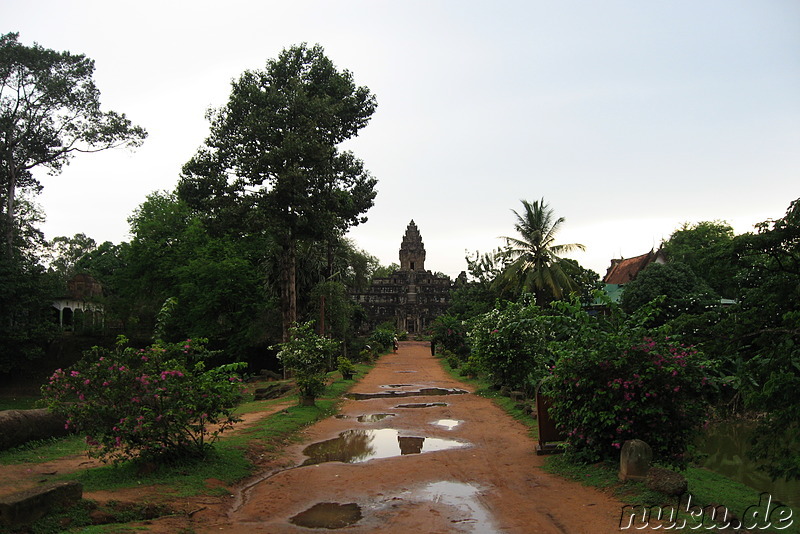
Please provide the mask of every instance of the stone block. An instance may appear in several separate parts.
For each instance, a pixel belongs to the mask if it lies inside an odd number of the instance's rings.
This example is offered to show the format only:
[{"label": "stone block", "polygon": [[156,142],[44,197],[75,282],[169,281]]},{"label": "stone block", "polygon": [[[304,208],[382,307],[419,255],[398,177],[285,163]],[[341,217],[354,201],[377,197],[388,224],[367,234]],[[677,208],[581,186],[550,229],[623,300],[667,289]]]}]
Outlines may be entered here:
[{"label": "stone block", "polygon": [[642,440],[635,439],[626,441],[621,448],[619,478],[622,481],[630,480],[639,481],[645,481],[652,459],[652,450],[650,446]]},{"label": "stone block", "polygon": [[49,513],[55,506],[70,506],[78,502],[82,497],[82,484],[75,481],[55,483],[8,495],[0,498],[0,525],[12,528],[32,523]]},{"label": "stone block", "polygon": [[509,394],[510,399],[515,402],[523,402],[525,399],[525,393],[521,391],[511,391]]}]

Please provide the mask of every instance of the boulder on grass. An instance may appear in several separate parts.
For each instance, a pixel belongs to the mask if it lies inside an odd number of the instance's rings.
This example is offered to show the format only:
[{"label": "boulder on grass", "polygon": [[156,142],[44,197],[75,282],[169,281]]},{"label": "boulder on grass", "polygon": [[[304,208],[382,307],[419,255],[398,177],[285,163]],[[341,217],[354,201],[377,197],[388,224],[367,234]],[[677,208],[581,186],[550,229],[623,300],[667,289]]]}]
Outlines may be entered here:
[{"label": "boulder on grass", "polygon": [[294,387],[292,383],[288,381],[284,381],[280,382],[274,382],[265,387],[256,389],[254,393],[254,400],[267,400],[281,397],[289,393]]},{"label": "boulder on grass", "polygon": [[682,474],[665,468],[652,467],[648,470],[647,475],[646,484],[649,489],[673,496],[678,496],[686,493],[688,486],[688,481]]}]

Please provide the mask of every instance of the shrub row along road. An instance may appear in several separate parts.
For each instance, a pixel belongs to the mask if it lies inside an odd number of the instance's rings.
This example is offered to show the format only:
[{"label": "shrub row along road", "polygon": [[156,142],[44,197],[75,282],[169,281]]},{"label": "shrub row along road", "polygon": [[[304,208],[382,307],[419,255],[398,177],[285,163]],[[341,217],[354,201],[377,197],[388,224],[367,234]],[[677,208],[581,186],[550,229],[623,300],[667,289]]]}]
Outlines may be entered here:
[{"label": "shrub row along road", "polygon": [[[345,532],[432,533],[468,532],[485,533],[601,533],[619,532],[620,503],[602,492],[542,472],[543,458],[535,455],[535,443],[525,428],[488,400],[470,393],[435,396],[400,396],[421,388],[470,389],[447,375],[431,355],[428,343],[404,342],[397,353],[384,356],[353,389],[353,393],[382,393],[394,396],[344,401],[340,415],[322,421],[305,430],[302,442],[285,450],[286,460],[292,467],[250,482],[233,501],[226,514],[214,507],[194,515],[191,527],[198,532],[262,532],[275,533],[310,532],[294,523],[303,520],[295,516],[324,502],[334,513],[343,512],[354,522]],[[318,457],[308,460],[308,445],[346,437],[344,449],[331,442],[315,446]],[[339,520],[323,513],[322,522],[334,527]],[[435,404],[431,406],[399,407],[407,405]]]}]

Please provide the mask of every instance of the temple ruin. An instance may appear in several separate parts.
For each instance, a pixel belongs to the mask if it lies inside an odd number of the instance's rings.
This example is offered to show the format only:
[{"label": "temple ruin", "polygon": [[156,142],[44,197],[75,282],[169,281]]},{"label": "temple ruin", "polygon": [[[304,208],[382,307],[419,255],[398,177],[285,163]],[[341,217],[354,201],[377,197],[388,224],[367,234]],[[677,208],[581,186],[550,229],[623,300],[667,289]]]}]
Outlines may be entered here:
[{"label": "temple ruin", "polygon": [[400,330],[404,330],[411,334],[423,333],[430,323],[438,316],[444,313],[449,304],[449,293],[453,282],[447,277],[438,276],[425,269],[426,253],[419,230],[413,220],[409,224],[403,237],[399,253],[400,268],[387,277],[373,279],[372,284],[366,292],[355,295],[355,300],[366,310],[368,319],[365,326],[371,329],[385,322],[391,322]]}]

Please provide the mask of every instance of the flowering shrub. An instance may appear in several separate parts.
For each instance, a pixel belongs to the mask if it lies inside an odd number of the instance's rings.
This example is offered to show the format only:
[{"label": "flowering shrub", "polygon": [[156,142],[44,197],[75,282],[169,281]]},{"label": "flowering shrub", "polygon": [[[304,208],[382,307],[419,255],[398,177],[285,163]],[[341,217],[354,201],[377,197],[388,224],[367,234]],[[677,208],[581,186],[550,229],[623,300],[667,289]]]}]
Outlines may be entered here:
[{"label": "flowering shrub", "polygon": [[700,353],[665,336],[636,338],[594,328],[590,335],[584,336],[584,343],[570,343],[555,365],[547,381],[548,393],[554,398],[550,412],[566,436],[567,454],[577,460],[588,462],[617,457],[624,440],[637,438],[645,441],[652,447],[656,461],[679,467],[685,466],[684,453],[704,421],[706,404],[704,393],[708,388],[707,365]]},{"label": "flowering shrub", "polygon": [[307,322],[290,328],[290,340],[276,346],[279,350],[277,356],[287,368],[292,371],[297,385],[303,397],[312,398],[318,397],[324,391],[327,367],[327,363],[339,346],[339,342],[317,335],[313,330],[313,322]]},{"label": "flowering shrub", "polygon": [[521,303],[509,303],[502,309],[495,309],[474,319],[469,332],[470,343],[472,347],[471,361],[484,372],[493,383],[510,387],[514,389],[528,389],[541,378],[551,360],[540,310],[536,305]]},{"label": "flowering shrub", "polygon": [[230,364],[207,370],[203,360],[212,355],[204,346],[205,340],[188,340],[171,344],[159,342],[145,349],[135,349],[127,346],[127,340],[121,335],[114,350],[95,347],[85,352],[83,358],[70,369],[56,370],[42,391],[50,409],[66,418],[66,427],[84,434],[92,456],[116,462],[139,457],[203,456],[220,434],[239,420],[232,412],[241,399],[242,382],[235,372],[246,364]]}]

